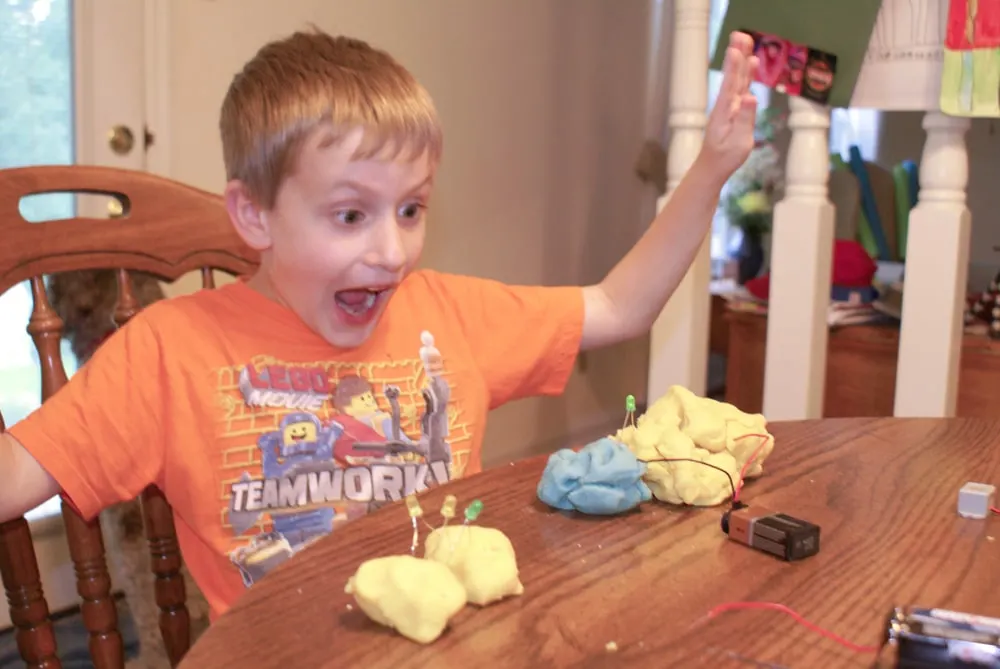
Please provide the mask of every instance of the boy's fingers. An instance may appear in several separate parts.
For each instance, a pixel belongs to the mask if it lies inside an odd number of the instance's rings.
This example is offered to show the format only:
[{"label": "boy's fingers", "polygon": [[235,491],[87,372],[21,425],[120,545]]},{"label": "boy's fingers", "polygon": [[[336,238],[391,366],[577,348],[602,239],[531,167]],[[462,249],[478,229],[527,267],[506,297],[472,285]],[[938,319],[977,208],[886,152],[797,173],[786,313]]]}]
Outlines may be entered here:
[{"label": "boy's fingers", "polygon": [[742,96],[748,92],[750,83],[749,64],[749,58],[744,55],[741,58],[740,78],[739,95]]},{"label": "boy's fingers", "polygon": [[743,104],[743,99],[747,93],[757,67],[758,59],[752,55],[753,41],[750,36],[739,32],[732,32],[725,55],[723,69],[723,80],[713,114],[723,115],[729,120],[734,120],[740,115]]},{"label": "boy's fingers", "polygon": [[745,56],[749,56],[752,54],[753,46],[753,39],[748,34],[737,31],[733,31],[730,35],[729,45],[735,48]]},{"label": "boy's fingers", "polygon": [[744,110],[748,98],[756,105],[756,101],[750,92],[750,86],[753,80],[760,60],[755,56],[743,57],[743,66],[741,70],[741,82],[738,92],[733,101],[730,113],[730,118],[736,118]]},{"label": "boy's fingers", "polygon": [[726,51],[723,69],[723,79],[715,108],[722,108],[728,111],[739,97],[742,76],[741,72],[743,56],[737,49],[730,47]]},{"label": "boy's fingers", "polygon": [[736,125],[745,129],[752,134],[756,124],[757,101],[754,96],[747,95],[742,98],[740,107],[736,115]]},{"label": "boy's fingers", "polygon": [[739,53],[739,57],[736,59],[740,66],[739,68],[740,80],[738,90],[739,94],[743,94],[747,91],[752,80],[752,73],[750,69],[750,59],[753,58],[753,39],[748,35],[741,32],[732,32],[730,38],[730,47],[734,49]]}]

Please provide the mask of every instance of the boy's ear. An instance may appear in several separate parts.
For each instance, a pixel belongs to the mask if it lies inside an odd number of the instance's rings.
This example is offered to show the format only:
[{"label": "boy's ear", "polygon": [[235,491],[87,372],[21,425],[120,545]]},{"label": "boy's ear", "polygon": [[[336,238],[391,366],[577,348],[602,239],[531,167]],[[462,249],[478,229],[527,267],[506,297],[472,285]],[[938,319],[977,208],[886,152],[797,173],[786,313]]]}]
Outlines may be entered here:
[{"label": "boy's ear", "polygon": [[244,184],[236,179],[227,183],[224,193],[226,207],[232,222],[237,232],[247,245],[258,252],[268,249],[272,244],[271,236],[266,214],[254,201]]}]

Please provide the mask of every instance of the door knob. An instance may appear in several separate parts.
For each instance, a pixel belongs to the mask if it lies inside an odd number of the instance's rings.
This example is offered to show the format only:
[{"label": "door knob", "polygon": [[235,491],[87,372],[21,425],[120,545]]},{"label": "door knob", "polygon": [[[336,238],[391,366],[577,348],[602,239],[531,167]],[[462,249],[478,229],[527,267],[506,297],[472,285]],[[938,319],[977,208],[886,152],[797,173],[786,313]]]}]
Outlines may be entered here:
[{"label": "door knob", "polygon": [[133,149],[135,142],[135,138],[131,129],[124,125],[116,125],[108,131],[108,143],[111,149],[115,154],[122,155],[127,155]]}]

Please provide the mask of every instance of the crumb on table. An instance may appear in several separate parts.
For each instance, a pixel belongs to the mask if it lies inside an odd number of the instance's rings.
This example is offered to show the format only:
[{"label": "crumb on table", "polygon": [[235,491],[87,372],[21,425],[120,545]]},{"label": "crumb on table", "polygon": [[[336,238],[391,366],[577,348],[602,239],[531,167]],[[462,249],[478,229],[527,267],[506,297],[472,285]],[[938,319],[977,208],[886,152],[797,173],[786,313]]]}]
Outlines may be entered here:
[{"label": "crumb on table", "polygon": [[614,641],[609,641],[606,645],[605,647],[607,652],[615,652],[618,650],[618,646],[616,642]]}]

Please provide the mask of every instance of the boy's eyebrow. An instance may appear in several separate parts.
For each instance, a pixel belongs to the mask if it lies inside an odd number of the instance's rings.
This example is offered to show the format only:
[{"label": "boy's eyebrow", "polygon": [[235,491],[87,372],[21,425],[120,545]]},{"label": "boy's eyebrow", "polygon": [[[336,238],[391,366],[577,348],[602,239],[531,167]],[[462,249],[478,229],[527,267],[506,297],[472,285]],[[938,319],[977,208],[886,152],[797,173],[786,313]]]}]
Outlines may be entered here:
[{"label": "boy's eyebrow", "polygon": [[420,190],[432,184],[433,180],[433,174],[428,174],[423,181],[411,188],[408,192],[415,192]]},{"label": "boy's eyebrow", "polygon": [[[343,180],[334,184],[330,192],[335,193],[341,190],[350,189],[362,194],[369,195],[374,195],[375,193],[372,189],[360,182],[352,180]],[[412,193],[418,191],[431,184],[433,180],[433,175],[429,175],[422,181],[406,191]]]},{"label": "boy's eyebrow", "polygon": [[335,193],[342,190],[353,190],[360,193],[366,194],[370,194],[373,192],[363,184],[359,182],[351,180],[344,180],[334,183],[330,190],[331,193]]}]

